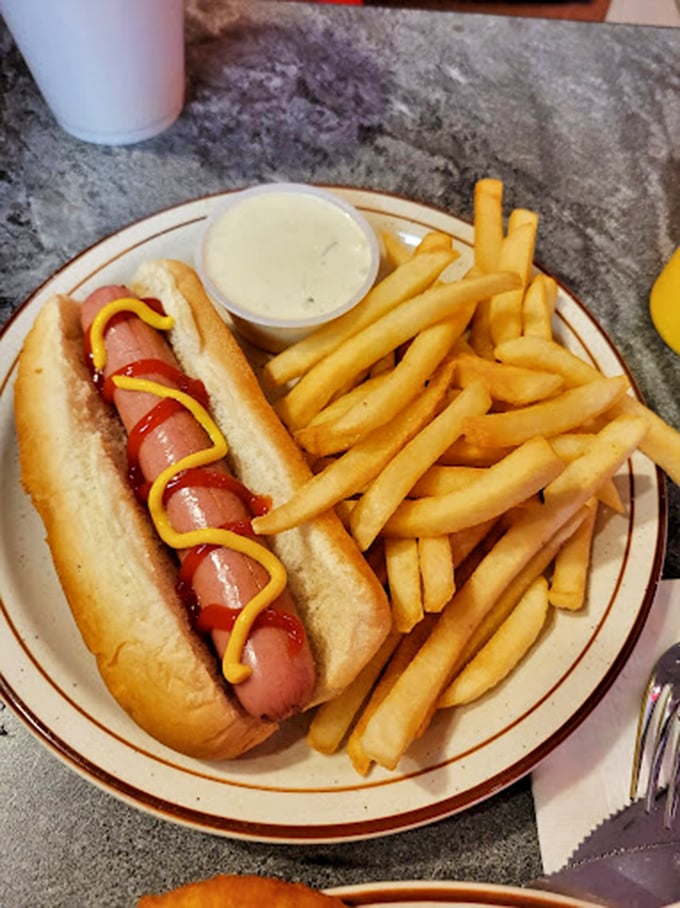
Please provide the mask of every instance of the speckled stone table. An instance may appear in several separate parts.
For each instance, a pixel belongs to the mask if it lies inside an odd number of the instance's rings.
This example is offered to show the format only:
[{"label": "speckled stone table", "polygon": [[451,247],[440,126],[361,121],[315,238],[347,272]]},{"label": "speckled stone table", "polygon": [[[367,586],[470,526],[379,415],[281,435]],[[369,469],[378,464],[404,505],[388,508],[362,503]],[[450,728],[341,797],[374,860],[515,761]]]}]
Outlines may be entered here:
[{"label": "speckled stone table", "polygon": [[[652,280],[680,240],[678,149],[680,145],[680,41],[672,30],[415,11],[293,3],[187,0],[187,103],[180,120],[166,133],[141,145],[115,148],[86,145],[58,130],[3,25],[0,29],[0,208],[1,314],[3,323],[33,289],[76,253],[135,219],[193,197],[254,182],[284,179],[369,187],[400,194],[470,218],[473,183],[492,174],[505,180],[507,204],[534,208],[542,215],[537,259],[591,309],[624,355],[645,397],[662,416],[680,429],[679,361],[654,333],[645,308]],[[0,902],[4,906],[128,906],[140,893],[220,871],[276,873],[320,886],[385,879],[442,878],[525,884],[542,871],[529,784],[525,779],[470,810],[426,828],[357,844],[298,846],[255,844],[218,838],[147,816],[86,782],[40,745],[8,708],[0,712]],[[669,486],[669,538],[664,570],[666,577],[680,577],[679,489]]]}]

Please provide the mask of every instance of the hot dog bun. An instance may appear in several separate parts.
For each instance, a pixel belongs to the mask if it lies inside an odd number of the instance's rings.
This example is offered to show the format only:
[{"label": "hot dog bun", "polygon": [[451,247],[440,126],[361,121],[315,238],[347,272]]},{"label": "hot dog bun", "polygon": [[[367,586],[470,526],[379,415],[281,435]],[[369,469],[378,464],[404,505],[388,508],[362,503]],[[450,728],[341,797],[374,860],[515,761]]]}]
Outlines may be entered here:
[{"label": "hot dog bun", "polygon": [[121,425],[99,398],[83,360],[83,343],[78,304],[65,297],[52,297],[41,310],[21,353],[15,390],[15,412],[23,483],[43,521],[57,574],[86,645],[94,653],[101,676],[116,700],[142,728],[169,747],[199,758],[224,759],[234,757],[270,735],[276,726],[263,724],[238,709],[224,689],[216,660],[191,629],[175,593],[176,569],[157,537],[145,509],[135,502],[126,480],[125,441]]},{"label": "hot dog bun", "polygon": [[[137,503],[127,484],[124,435],[117,419],[101,401],[84,363],[78,304],[62,296],[47,302],[27,338],[20,357],[15,394],[15,411],[23,483],[43,520],[55,566],[80,631],[114,697],[142,728],[171,748],[198,758],[229,759],[251,748],[275,731],[276,726],[247,716],[228,693],[212,653],[191,630],[175,592],[176,568],[157,538],[145,509]],[[206,296],[196,274],[183,263],[164,261],[142,265],[131,286],[137,295],[158,297],[176,322],[170,340],[184,371],[203,381],[211,398],[214,417],[228,440],[234,473],[249,487],[278,501],[310,475],[305,460],[268,404],[242,351]],[[338,520],[331,515],[268,541],[288,570],[289,582],[316,658],[318,682],[312,702],[322,702],[343,688],[365,664],[388,631],[390,619],[386,595]]]}]

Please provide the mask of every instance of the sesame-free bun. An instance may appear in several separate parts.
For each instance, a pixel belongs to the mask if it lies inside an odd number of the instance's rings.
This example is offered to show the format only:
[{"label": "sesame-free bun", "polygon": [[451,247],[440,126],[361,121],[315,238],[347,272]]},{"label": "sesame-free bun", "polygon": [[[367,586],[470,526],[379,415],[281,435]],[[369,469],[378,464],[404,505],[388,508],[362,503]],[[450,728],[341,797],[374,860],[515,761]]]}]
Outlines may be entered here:
[{"label": "sesame-free bun", "polygon": [[20,355],[15,392],[15,412],[22,481],[44,523],[56,571],[84,641],[95,656],[100,674],[116,700],[144,730],[168,746],[193,757],[217,759],[233,758],[270,735],[277,726],[263,723],[245,714],[223,685],[217,661],[191,628],[175,591],[177,571],[157,536],[145,508],[135,500],[126,479],[125,440],[120,422],[100,399],[85,365],[78,303],[58,295],[45,304],[28,335]]},{"label": "sesame-free bun", "polygon": [[[15,413],[22,482],[42,519],[55,568],[79,630],[114,698],[145,731],[174,750],[202,759],[232,759],[269,737],[278,726],[249,716],[230,693],[212,651],[192,629],[176,593],[177,566],[156,535],[148,514],[128,486],[124,432],[112,409],[102,402],[85,365],[78,303],[58,294],[43,305],[20,353],[15,391]],[[304,459],[268,404],[240,348],[208,300],[194,272],[179,262],[156,262],[143,266],[129,286],[139,295],[159,298],[176,323],[169,340],[183,369],[206,384],[216,421],[227,438],[233,471],[250,489],[279,501],[310,474]],[[339,521],[330,515],[268,541],[287,569],[289,583],[316,659],[318,681],[313,703],[327,699],[346,686],[375,651],[389,629],[389,608],[383,591]]]},{"label": "sesame-free bun", "polygon": [[[132,280],[131,289],[141,297],[156,297],[176,323],[169,336],[175,354],[184,370],[203,381],[212,402],[214,416],[229,444],[231,465],[236,476],[248,487],[271,498],[274,508],[312,477],[306,459],[269,404],[239,344],[207,296],[195,271],[185,264],[170,259],[143,263]],[[317,665],[318,684],[313,699],[317,703],[328,699],[344,688],[372,656],[389,631],[392,618],[385,592],[335,513],[329,513],[290,530],[267,538],[272,550],[286,566],[290,588],[309,637]]]}]

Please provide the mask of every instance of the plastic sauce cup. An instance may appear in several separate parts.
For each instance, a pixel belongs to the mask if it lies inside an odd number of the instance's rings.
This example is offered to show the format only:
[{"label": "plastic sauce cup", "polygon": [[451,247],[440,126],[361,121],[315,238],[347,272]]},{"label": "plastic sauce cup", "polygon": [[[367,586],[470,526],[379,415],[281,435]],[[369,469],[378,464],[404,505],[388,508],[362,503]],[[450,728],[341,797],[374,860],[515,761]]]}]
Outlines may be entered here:
[{"label": "plastic sauce cup", "polygon": [[202,232],[197,253],[197,268],[209,295],[227,310],[237,331],[256,345],[271,352],[277,352],[307,335],[317,327],[344,314],[363,298],[375,281],[379,266],[379,245],[374,231],[360,212],[333,192],[297,183],[275,183],[256,186],[233,194],[211,213]]}]

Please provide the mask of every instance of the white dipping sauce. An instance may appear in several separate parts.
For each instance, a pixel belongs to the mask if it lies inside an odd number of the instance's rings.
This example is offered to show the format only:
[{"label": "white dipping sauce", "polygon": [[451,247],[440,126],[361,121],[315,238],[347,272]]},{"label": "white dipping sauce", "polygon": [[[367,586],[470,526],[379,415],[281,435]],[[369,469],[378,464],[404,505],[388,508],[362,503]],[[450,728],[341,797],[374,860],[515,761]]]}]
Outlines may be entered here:
[{"label": "white dipping sauce", "polygon": [[353,298],[366,282],[374,261],[371,246],[365,234],[349,213],[324,198],[313,194],[273,191],[247,196],[226,210],[212,223],[203,247],[203,266],[206,276],[234,307],[264,319],[298,321],[317,318],[340,308]]}]

